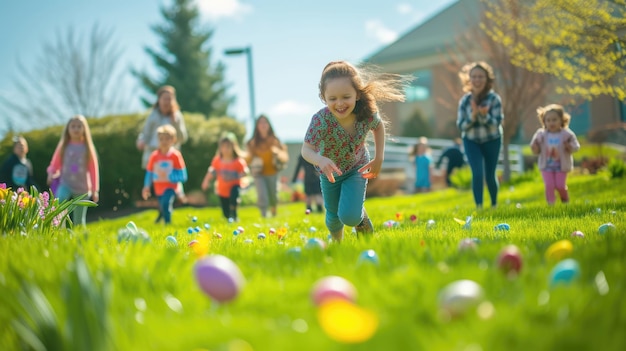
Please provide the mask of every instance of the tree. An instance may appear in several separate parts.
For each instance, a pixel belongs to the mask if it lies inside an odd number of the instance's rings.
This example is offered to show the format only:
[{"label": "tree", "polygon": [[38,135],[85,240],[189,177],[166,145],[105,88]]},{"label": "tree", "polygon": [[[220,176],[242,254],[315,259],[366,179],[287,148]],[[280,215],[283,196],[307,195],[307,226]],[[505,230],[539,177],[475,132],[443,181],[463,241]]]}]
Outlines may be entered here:
[{"label": "tree", "polygon": [[58,32],[55,41],[44,44],[41,55],[36,59],[34,67],[28,70],[18,59],[18,76],[15,82],[17,92],[15,96],[0,97],[9,112],[9,119],[13,121],[11,128],[24,121],[30,124],[47,124],[62,123],[74,114],[82,114],[89,117],[98,117],[108,114],[123,112],[130,107],[129,95],[121,87],[123,78],[122,71],[118,70],[120,54],[120,49],[115,45],[112,31],[102,29],[94,23],[86,43],[83,36],[76,35],[74,28],[69,27],[65,33]]},{"label": "tree", "polygon": [[501,6],[494,5],[491,1],[481,0],[487,5],[487,16],[492,20],[492,26],[488,32],[491,38],[506,48],[511,54],[513,64],[535,72],[550,74],[562,80],[557,88],[557,92],[589,98],[602,94],[606,94],[622,99],[626,98],[625,52],[626,48],[626,2],[622,0],[540,0],[524,1],[524,6],[519,9],[521,16],[515,16],[509,13]]},{"label": "tree", "polygon": [[[504,168],[503,177],[505,181],[510,179],[511,171],[509,161],[509,145],[514,137],[518,134],[521,127],[528,120],[536,120],[536,108],[542,105],[546,95],[551,85],[548,75],[531,71],[513,64],[513,54],[504,46],[493,40],[489,34],[493,25],[493,19],[484,11],[480,12],[484,14],[479,18],[478,25],[469,29],[457,38],[455,47],[449,48],[448,56],[450,60],[447,66],[451,72],[457,73],[465,63],[482,60],[487,62],[493,67],[496,77],[495,89],[502,98],[504,115],[502,140]],[[491,0],[491,6],[497,6],[500,11],[507,14],[512,18],[517,18],[521,17],[520,7],[515,0]],[[458,80],[443,83],[452,91],[456,92],[457,101],[462,96]],[[526,39],[518,37],[516,32],[510,31],[505,34],[518,42]],[[528,44],[529,51],[537,49]]]},{"label": "tree", "polygon": [[403,123],[403,127],[400,135],[404,137],[432,137],[432,132],[431,127],[424,117],[423,112],[419,109],[415,109],[408,119]]},{"label": "tree", "polygon": [[161,7],[161,13],[165,22],[152,27],[153,32],[160,37],[162,45],[161,52],[146,46],[145,52],[151,57],[159,72],[160,77],[152,78],[145,72],[132,71],[151,97],[141,99],[146,106],[154,104],[156,91],[163,85],[171,85],[176,88],[178,101],[184,111],[202,113],[208,118],[212,116],[224,116],[230,103],[234,100],[227,96],[223,77],[224,65],[219,62],[214,66],[210,66],[211,50],[207,44],[213,33],[212,29],[198,29],[199,13],[197,8],[192,0],[176,0],[170,8]]}]

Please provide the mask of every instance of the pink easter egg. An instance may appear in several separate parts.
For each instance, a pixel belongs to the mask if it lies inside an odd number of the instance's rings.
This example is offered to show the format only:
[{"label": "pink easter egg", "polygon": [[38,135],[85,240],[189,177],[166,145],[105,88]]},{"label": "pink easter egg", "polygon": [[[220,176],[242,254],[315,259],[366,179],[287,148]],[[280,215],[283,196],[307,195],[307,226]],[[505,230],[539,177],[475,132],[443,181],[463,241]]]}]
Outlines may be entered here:
[{"label": "pink easter egg", "polygon": [[314,285],[311,295],[313,301],[315,305],[319,306],[325,301],[331,299],[340,299],[352,302],[356,301],[357,291],[353,284],[344,278],[337,276],[327,276],[317,281]]},{"label": "pink easter egg", "polygon": [[509,273],[513,272],[518,273],[520,272],[523,264],[521,254],[517,246],[513,245],[508,245],[501,250],[497,260],[498,267],[505,273]]},{"label": "pink easter egg", "polygon": [[579,230],[575,231],[571,233],[571,237],[584,237],[584,233],[581,231],[577,231]]},{"label": "pink easter egg", "polygon": [[213,299],[221,303],[231,301],[237,297],[245,283],[245,279],[239,268],[233,261],[226,257],[221,255],[211,255],[197,261],[194,268],[195,272],[195,277],[201,290]]}]

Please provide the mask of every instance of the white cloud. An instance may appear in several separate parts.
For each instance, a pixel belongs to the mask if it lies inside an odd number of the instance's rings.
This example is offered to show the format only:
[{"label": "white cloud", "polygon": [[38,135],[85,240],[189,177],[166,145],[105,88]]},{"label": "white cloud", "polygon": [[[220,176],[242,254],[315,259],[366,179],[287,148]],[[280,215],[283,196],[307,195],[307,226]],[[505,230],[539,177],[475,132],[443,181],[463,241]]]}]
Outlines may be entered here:
[{"label": "white cloud", "polygon": [[365,23],[366,31],[367,35],[374,38],[383,44],[388,44],[394,41],[398,38],[398,33],[388,28],[379,20],[370,20]]},{"label": "white cloud", "polygon": [[407,3],[401,3],[396,6],[396,10],[400,15],[409,17],[414,21],[419,22],[423,21],[426,17],[426,13],[414,8],[411,4]]},{"label": "white cloud", "polygon": [[287,100],[278,103],[270,108],[267,114],[270,119],[271,119],[273,127],[279,138],[284,141],[300,141],[302,140],[310,122],[312,116],[318,109],[310,106],[305,103],[301,103],[293,100]]},{"label": "white cloud", "polygon": [[401,3],[396,6],[396,8],[397,12],[403,15],[409,14],[413,12],[413,8],[410,4],[406,3]]},{"label": "white cloud", "polygon": [[251,5],[244,3],[239,0],[196,0],[200,14],[212,20],[216,20],[222,18],[240,18],[246,14],[251,13],[253,9]]}]

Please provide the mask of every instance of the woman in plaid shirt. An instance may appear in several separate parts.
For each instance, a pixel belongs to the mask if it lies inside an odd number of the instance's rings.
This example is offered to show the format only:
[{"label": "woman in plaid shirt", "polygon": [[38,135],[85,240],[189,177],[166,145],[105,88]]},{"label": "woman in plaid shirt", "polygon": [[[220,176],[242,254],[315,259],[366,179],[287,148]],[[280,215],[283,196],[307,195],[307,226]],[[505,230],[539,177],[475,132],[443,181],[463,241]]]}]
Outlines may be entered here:
[{"label": "woman in plaid shirt", "polygon": [[494,75],[492,67],[484,62],[474,62],[464,66],[459,74],[465,93],[459,102],[457,125],[461,132],[465,151],[472,173],[472,187],[474,198],[477,208],[482,208],[484,184],[485,181],[490,195],[492,208],[497,205],[497,195],[499,186],[496,174],[496,169],[502,142],[502,126],[503,116],[501,99],[499,95],[493,91]]}]

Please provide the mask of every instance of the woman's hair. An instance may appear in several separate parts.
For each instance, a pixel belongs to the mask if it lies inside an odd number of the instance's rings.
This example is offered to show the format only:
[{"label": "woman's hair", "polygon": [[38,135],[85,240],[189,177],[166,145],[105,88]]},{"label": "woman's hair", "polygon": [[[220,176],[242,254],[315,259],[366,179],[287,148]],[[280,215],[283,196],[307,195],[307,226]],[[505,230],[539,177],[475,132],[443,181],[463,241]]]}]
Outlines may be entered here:
[{"label": "woman's hair", "polygon": [[87,163],[92,160],[97,163],[95,147],[93,143],[92,137],[88,123],[86,119],[83,115],[75,115],[69,119],[64,128],[64,130],[58,145],[57,148],[60,149],[60,154],[61,160],[63,163],[64,152],[71,139],[69,133],[69,125],[74,121],[78,121],[82,124],[83,128],[83,140],[87,148],[87,152],[85,156]]},{"label": "woman's hair", "polygon": [[549,112],[554,112],[560,117],[561,121],[561,127],[564,128],[568,127],[571,119],[570,113],[565,112],[563,106],[556,104],[551,104],[544,107],[539,107],[537,110],[537,116],[542,126],[545,128],[545,115]]},{"label": "woman's hair", "polygon": [[414,78],[413,76],[379,72],[375,66],[369,65],[362,65],[358,68],[351,64],[345,61],[334,61],[329,63],[324,67],[319,84],[319,95],[322,101],[325,102],[324,96],[328,81],[337,78],[348,78],[357,93],[357,102],[354,109],[357,121],[363,121],[372,116],[379,111],[377,103],[382,102],[405,101],[405,88]]},{"label": "woman's hair", "polygon": [[231,145],[233,152],[234,159],[235,158],[239,158],[243,157],[243,153],[239,146],[235,135],[234,134],[229,132],[229,133],[224,134],[220,139],[218,143],[217,153],[221,159],[224,155],[221,155],[220,148],[219,146],[225,143],[227,143]]},{"label": "woman's hair", "polygon": [[484,71],[486,75],[486,81],[485,86],[481,92],[476,96],[474,98],[477,103],[482,102],[493,88],[495,77],[493,69],[490,65],[482,61],[477,61],[479,62],[474,62],[464,65],[459,73],[464,92],[471,92],[472,88],[470,78],[471,71],[475,69],[480,69]]},{"label": "woman's hair", "polygon": [[171,107],[171,111],[166,115],[173,116],[178,112],[180,111],[180,107],[177,101],[176,96],[176,91],[174,87],[169,85],[166,85],[161,87],[157,90],[157,100],[153,106],[155,108],[159,109],[159,112],[163,113],[159,105],[159,101],[162,94],[166,93],[166,92],[171,94],[172,96]]},{"label": "woman's hair", "polygon": [[[255,122],[254,129],[252,137],[249,141],[252,145],[257,146],[263,143],[264,141],[273,139],[278,140],[275,134],[271,123],[268,117],[262,114],[257,118]],[[263,119],[269,124],[268,134],[265,138],[259,133],[258,128],[258,124],[261,119]]]}]

